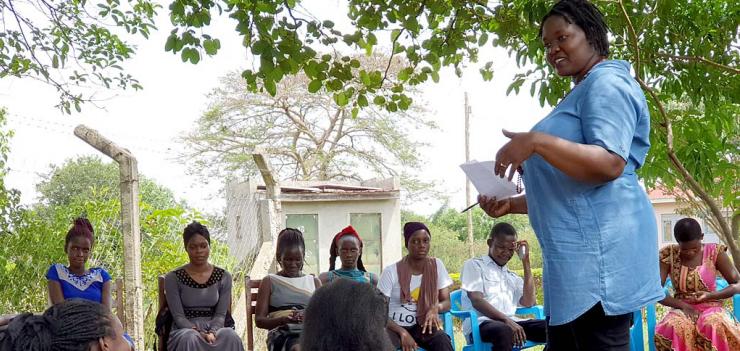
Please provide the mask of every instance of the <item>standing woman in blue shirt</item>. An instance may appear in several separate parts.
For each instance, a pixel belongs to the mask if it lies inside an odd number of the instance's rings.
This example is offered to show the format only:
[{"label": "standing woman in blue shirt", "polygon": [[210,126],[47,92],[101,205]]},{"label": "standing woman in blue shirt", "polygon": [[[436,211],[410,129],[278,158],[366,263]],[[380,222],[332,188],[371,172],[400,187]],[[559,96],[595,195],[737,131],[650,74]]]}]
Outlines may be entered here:
[{"label": "standing woman in blue shirt", "polygon": [[500,149],[496,156],[496,174],[511,177],[520,170],[527,190],[525,195],[500,200],[480,197],[481,206],[492,218],[511,213],[527,214],[541,244],[543,256],[543,279],[546,314],[549,318],[548,333],[549,350],[628,350],[631,312],[663,298],[657,258],[657,229],[651,205],[635,173],[645,160],[649,147],[649,112],[644,94],[630,73],[628,62],[607,59],[609,51],[607,27],[599,10],[588,1],[564,0],[555,4],[541,22],[540,35],[544,45],[547,61],[560,76],[572,77],[575,85],[552,112],[526,133],[503,132],[511,140]]}]

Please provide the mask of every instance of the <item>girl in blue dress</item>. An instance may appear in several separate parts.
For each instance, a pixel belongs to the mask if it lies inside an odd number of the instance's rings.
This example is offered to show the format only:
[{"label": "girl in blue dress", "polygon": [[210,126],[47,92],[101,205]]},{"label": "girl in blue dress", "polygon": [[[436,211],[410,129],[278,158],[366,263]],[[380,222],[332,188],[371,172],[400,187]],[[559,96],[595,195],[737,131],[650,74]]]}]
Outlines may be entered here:
[{"label": "girl in blue dress", "polygon": [[[111,307],[111,277],[105,269],[100,267],[87,268],[86,264],[90,256],[94,243],[93,227],[87,218],[77,218],[66,236],[64,249],[68,259],[68,266],[58,263],[52,264],[48,270],[46,275],[48,282],[48,292],[51,303],[55,305],[69,299],[84,299],[103,304],[109,311]],[[133,342],[126,333],[124,336],[133,350]]]}]

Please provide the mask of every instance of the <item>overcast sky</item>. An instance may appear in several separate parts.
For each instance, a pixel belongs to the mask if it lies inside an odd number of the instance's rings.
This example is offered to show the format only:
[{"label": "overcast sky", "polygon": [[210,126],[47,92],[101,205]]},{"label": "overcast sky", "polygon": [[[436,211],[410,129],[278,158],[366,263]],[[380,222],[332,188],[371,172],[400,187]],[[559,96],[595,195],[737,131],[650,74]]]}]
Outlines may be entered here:
[{"label": "overcast sky", "polygon": [[[102,90],[95,96],[107,99],[99,103],[100,108],[85,104],[82,112],[70,116],[60,113],[54,106],[59,100],[54,88],[34,80],[5,78],[0,81],[0,104],[9,110],[9,126],[16,132],[11,144],[9,164],[11,169],[6,185],[21,190],[23,203],[33,202],[36,197],[34,186],[39,180],[38,173],[47,171],[49,166],[80,155],[96,153],[92,148],[73,135],[73,128],[82,122],[132,151],[139,161],[139,172],[174,190],[176,195],[195,207],[208,210],[219,210],[225,201],[211,196],[221,185],[221,179],[214,179],[206,185],[185,174],[185,167],[172,158],[183,147],[176,142],[176,137],[191,129],[208,104],[207,93],[218,85],[218,78],[231,71],[253,66],[234,29],[235,22],[225,17],[213,20],[218,24],[209,31],[220,38],[222,48],[217,56],[203,59],[198,65],[181,62],[180,57],[164,51],[164,41],[172,28],[165,3],[158,19],[159,30],[147,40],[136,40],[137,55],[123,66],[145,86],[143,91],[110,92]],[[418,171],[427,179],[441,182],[442,188],[451,198],[451,206],[464,209],[464,177],[458,165],[464,161],[464,122],[463,95],[467,90],[472,108],[471,135],[471,158],[481,160],[493,159],[496,151],[505,141],[500,130],[525,131],[546,114],[549,108],[540,108],[539,103],[528,95],[528,89],[523,89],[520,96],[506,96],[505,91],[517,71],[515,62],[502,50],[494,50],[488,45],[481,53],[481,61],[494,60],[494,80],[486,83],[481,79],[477,65],[471,65],[460,80],[449,70],[444,71],[438,84],[430,83],[422,86],[423,98],[433,120],[441,127],[439,131],[418,135],[418,131],[408,130],[410,137],[428,141],[432,146],[422,151],[426,166]],[[347,25],[344,2],[335,0],[306,1],[305,6],[320,18],[332,18],[340,28]],[[411,206],[413,211],[429,214],[442,204],[434,199]]]}]

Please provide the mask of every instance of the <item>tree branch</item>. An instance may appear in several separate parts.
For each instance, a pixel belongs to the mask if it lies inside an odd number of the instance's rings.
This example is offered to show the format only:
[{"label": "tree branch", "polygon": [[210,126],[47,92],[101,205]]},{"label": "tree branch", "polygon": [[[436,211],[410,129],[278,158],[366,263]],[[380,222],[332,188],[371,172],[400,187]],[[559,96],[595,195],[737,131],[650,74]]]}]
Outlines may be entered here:
[{"label": "tree branch", "polygon": [[674,60],[701,62],[713,67],[728,71],[729,72],[735,74],[740,74],[740,69],[718,63],[707,59],[702,57],[694,56],[681,56],[665,54],[657,54],[657,56]]},{"label": "tree branch", "polygon": [[[673,139],[672,122],[663,105],[654,90],[645,83],[641,77],[636,67],[636,79],[640,85],[650,96],[656,105],[663,120],[661,125],[664,129],[666,137],[666,149],[667,155],[674,169],[678,171],[693,193],[700,197],[708,207],[713,216],[719,223],[722,231],[729,237],[733,236],[730,228],[719,207],[716,202],[696,180],[686,168],[682,162],[676,155],[674,148]],[[636,34],[634,29],[621,0],[619,3],[628,26],[628,30],[631,34],[632,38],[633,50],[637,53],[636,58],[639,65],[639,47]],[[734,239],[726,242],[735,258],[740,254],[737,244]]]},{"label": "tree branch", "polygon": [[633,47],[635,51],[635,71],[637,77],[641,77],[641,72],[640,67],[641,69],[640,56],[640,48],[638,42],[638,38],[633,25],[629,16],[625,8],[622,0],[620,0],[619,4],[622,14],[624,18],[627,23],[629,33],[633,43]]}]

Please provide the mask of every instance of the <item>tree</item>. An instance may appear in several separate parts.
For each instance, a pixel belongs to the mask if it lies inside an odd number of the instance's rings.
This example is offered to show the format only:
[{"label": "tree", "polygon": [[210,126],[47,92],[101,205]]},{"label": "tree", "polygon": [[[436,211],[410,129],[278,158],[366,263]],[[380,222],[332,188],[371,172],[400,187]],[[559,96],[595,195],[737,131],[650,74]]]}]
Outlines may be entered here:
[{"label": "tree", "polygon": [[[98,157],[82,157],[66,161],[62,166],[52,166],[50,171],[38,186],[40,195],[38,203],[17,210],[11,230],[0,235],[3,243],[0,247],[0,286],[12,286],[12,289],[0,289],[0,314],[24,311],[41,312],[47,305],[46,279],[44,275],[50,264],[67,261],[63,248],[64,237],[74,218],[84,214],[93,224],[96,240],[90,260],[90,266],[103,266],[115,279],[123,276],[122,234],[120,226],[120,201],[117,183],[117,165],[100,161]],[[177,202],[169,189],[141,176],[140,218],[142,238],[142,280],[144,284],[144,307],[146,330],[146,345],[155,345],[154,322],[157,312],[157,277],[187,262],[181,235],[183,229],[191,220],[197,220],[210,226],[212,236],[211,261],[237,275],[237,263],[228,255],[228,246],[218,240],[219,228],[214,228],[208,218],[198,211]]]},{"label": "tree", "polygon": [[92,96],[86,96],[81,91],[91,87],[142,89],[137,80],[127,73],[120,64],[134,55],[135,48],[123,39],[138,34],[147,39],[154,26],[154,18],[159,5],[149,0],[130,0],[122,3],[118,0],[94,1],[76,0],[72,1],[58,0],[9,0],[0,2],[0,22],[3,28],[0,34],[0,77],[11,76],[38,79],[55,87],[60,96],[59,108],[67,113],[73,108],[80,112],[82,102],[94,101]]},{"label": "tree", "polygon": [[6,110],[0,107],[0,229],[0,236],[9,229],[12,225],[18,212],[17,210],[20,205],[20,192],[15,189],[10,189],[5,186],[5,177],[9,171],[7,164],[7,160],[9,151],[9,144],[13,134],[13,130],[6,130]]},{"label": "tree", "polygon": [[[248,91],[245,80],[237,72],[223,77],[220,87],[214,90],[210,96],[212,102],[193,130],[184,139],[188,149],[183,158],[185,162],[196,162],[192,169],[205,170],[205,176],[246,177],[258,175],[257,169],[250,155],[254,149],[268,154],[280,178],[296,180],[360,180],[368,175],[393,176],[401,174],[403,169],[412,169],[421,165],[417,149],[426,144],[410,139],[405,132],[409,130],[436,128],[426,118],[424,109],[420,106],[410,107],[411,101],[404,99],[398,101],[405,109],[392,113],[369,105],[366,100],[360,103],[364,109],[347,107],[342,94],[333,94],[325,87],[311,83],[309,78],[303,73],[285,78],[278,83],[275,95]],[[375,56],[349,59],[353,67],[349,75],[386,63],[384,56]],[[361,89],[361,77],[345,86],[346,90]],[[398,75],[397,65],[391,65],[388,76]],[[404,178],[414,180],[412,176],[404,173]],[[314,94],[304,91],[306,85]]]},{"label": "tree", "polygon": [[[82,156],[72,159],[68,159],[61,165],[52,165],[47,173],[42,175],[40,182],[36,185],[36,189],[40,195],[40,203],[49,207],[65,206],[78,200],[93,199],[107,200],[120,199],[119,174],[119,167],[117,163],[111,162],[103,162],[99,156]],[[151,205],[151,208],[142,208],[143,211],[150,211],[154,209],[163,209],[176,207],[178,203],[171,190],[158,184],[145,176],[140,176],[139,181],[140,195],[144,203]]]},{"label": "tree", "polygon": [[[229,3],[212,0],[195,4],[185,0],[174,0],[170,8],[175,29],[169,39],[167,50],[193,54],[202,46],[210,55],[218,50],[213,44],[206,45],[194,39],[195,30],[206,31],[211,9],[220,8],[238,22],[236,29],[244,38],[243,43],[260,62],[259,68],[242,72],[252,90],[263,89],[274,94],[273,86],[285,76],[303,71],[314,85],[323,84],[331,93],[349,95],[348,104],[357,108],[362,97],[384,95],[387,80],[396,99],[370,100],[387,109],[405,93],[404,89],[431,79],[437,81],[440,67],[453,66],[458,73],[461,66],[478,60],[479,49],[488,43],[508,50],[522,70],[508,89],[518,94],[524,83],[529,83],[531,95],[538,96],[541,104],[555,105],[572,85],[570,81],[557,77],[545,62],[543,46],[538,36],[539,22],[553,3],[533,0],[475,1],[410,0],[372,1],[348,0],[348,16],[354,28],[347,32],[337,31],[332,20],[317,18],[295,0]],[[611,28],[612,56],[633,62],[636,78],[648,97],[654,127],[651,132],[652,150],[641,174],[648,186],[662,184],[679,189],[679,197],[705,214],[729,248],[736,265],[740,268],[740,217],[737,175],[740,84],[740,33],[740,8],[731,1],[596,1]],[[363,88],[348,92],[342,87],[356,76],[340,74],[349,63],[343,60],[342,49],[360,48],[371,54],[379,38],[388,38],[391,44],[391,58],[402,57],[407,64],[396,80],[389,80],[381,69],[366,73],[373,78],[363,82]],[[492,79],[492,61],[480,66],[484,79]],[[336,54],[317,56],[318,45],[331,46]],[[673,108],[683,102],[692,108]]]}]

